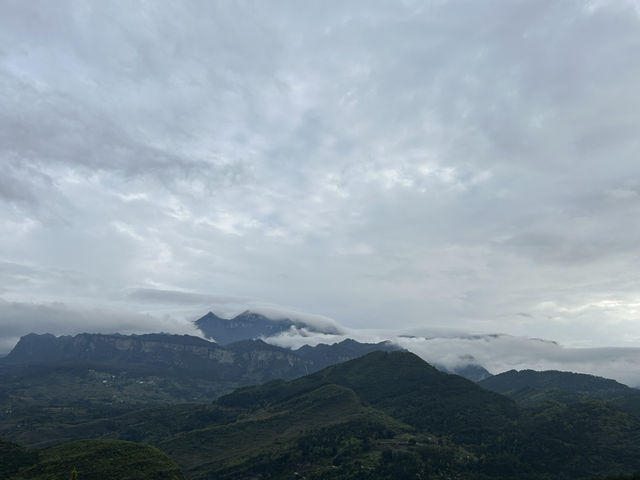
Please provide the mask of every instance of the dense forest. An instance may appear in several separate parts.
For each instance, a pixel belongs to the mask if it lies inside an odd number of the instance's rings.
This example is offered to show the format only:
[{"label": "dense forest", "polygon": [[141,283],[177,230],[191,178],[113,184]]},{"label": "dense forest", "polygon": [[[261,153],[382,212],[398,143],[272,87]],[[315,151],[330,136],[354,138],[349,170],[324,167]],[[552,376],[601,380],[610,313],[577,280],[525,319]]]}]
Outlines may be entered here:
[{"label": "dense forest", "polygon": [[[131,404],[99,408],[56,404],[60,399],[50,399],[48,405],[30,405],[12,421],[6,411],[2,421],[6,440],[2,444],[2,477],[12,480],[74,478],[189,479],[352,479],[359,478],[382,479],[413,478],[454,479],[568,479],[627,478],[640,470],[640,418],[637,414],[638,391],[603,379],[566,374],[562,382],[557,381],[558,372],[514,373],[493,380],[494,391],[499,384],[507,395],[488,390],[462,377],[441,372],[413,354],[404,351],[376,352],[289,381],[275,380],[256,386],[246,386],[208,402],[155,404],[147,407]],[[5,398],[16,394],[3,389]]]}]

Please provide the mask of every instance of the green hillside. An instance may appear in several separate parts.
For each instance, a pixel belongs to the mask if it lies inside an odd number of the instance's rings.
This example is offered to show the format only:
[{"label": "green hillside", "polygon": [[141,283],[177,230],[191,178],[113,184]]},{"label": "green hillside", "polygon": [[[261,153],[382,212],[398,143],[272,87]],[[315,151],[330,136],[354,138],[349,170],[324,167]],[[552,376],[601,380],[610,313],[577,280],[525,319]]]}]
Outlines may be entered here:
[{"label": "green hillside", "polygon": [[[465,478],[586,478],[613,473],[630,473],[640,468],[640,424],[637,418],[601,401],[570,405],[548,402],[536,409],[522,409],[501,395],[489,392],[460,377],[443,374],[412,354],[405,352],[382,353],[378,352],[290,382],[273,382],[257,387],[246,387],[219,399],[217,404],[259,412],[293,400],[320,386],[335,384],[351,389],[362,402],[412,427],[404,436],[395,431],[387,440],[389,448],[378,438],[364,442],[380,453],[377,463],[371,464],[366,478],[392,478],[403,470],[407,474],[438,476],[461,475]],[[364,462],[361,458],[352,461],[352,465]]]},{"label": "green hillside", "polygon": [[614,380],[585,374],[552,370],[544,371],[523,370],[521,371],[511,370],[482,380],[479,383],[482,387],[492,391],[513,396],[521,396],[526,392],[541,390],[557,390],[569,393],[576,394],[576,399],[581,394],[600,399],[611,399],[623,396],[634,395],[640,396],[640,390],[631,388]]},{"label": "green hillside", "polygon": [[62,442],[91,438],[116,438],[144,443],[155,444],[179,433],[199,428],[205,425],[227,423],[235,420],[240,413],[236,410],[209,404],[177,404],[134,410],[123,414],[88,420],[71,424],[64,422],[55,423],[59,416],[47,417],[48,408],[38,416],[46,420],[46,424],[17,428],[12,433],[11,439],[23,445],[42,448]]},{"label": "green hillside", "polygon": [[297,451],[299,439],[311,432],[329,428],[353,431],[358,429],[389,436],[410,430],[410,428],[378,411],[362,405],[353,391],[337,385],[330,384],[293,397],[283,402],[253,411],[240,417],[237,421],[226,425],[215,425],[180,435],[158,446],[175,458],[188,474],[196,478],[206,478],[208,472],[234,472],[270,463],[279,458],[288,458]]},{"label": "green hillside", "polygon": [[[292,381],[277,380],[258,386],[241,388],[209,404],[181,404],[135,410],[85,421],[56,424],[56,417],[49,418],[45,427],[16,427],[14,438],[27,445],[45,445],[85,438],[100,438],[104,440],[66,443],[41,450],[26,450],[14,444],[0,444],[11,460],[4,465],[6,479],[65,478],[73,468],[93,476],[88,467],[120,475],[78,478],[126,478],[128,468],[147,476],[130,478],[179,478],[178,464],[187,479],[235,480],[240,479],[380,479],[561,480],[592,480],[613,476],[630,475],[640,470],[640,418],[619,408],[613,401],[585,397],[573,402],[561,402],[552,396],[560,390],[537,391],[541,401],[526,407],[459,376],[444,374],[409,352],[376,352]],[[106,439],[130,440],[154,445],[158,450],[145,445]]]},{"label": "green hillside", "polygon": [[591,401],[597,399],[604,401],[628,413],[640,418],[640,390],[629,387],[614,380],[591,375],[569,372],[553,371],[511,370],[478,382],[482,387],[510,397],[523,407],[535,408],[548,403],[559,403],[567,405]]},{"label": "green hillside", "polygon": [[[28,458],[22,458],[19,468],[9,473],[7,477],[1,477],[10,480],[67,480],[72,477],[72,472],[76,472],[78,480],[180,480],[184,478],[179,468],[168,456],[152,446],[116,440],[82,440],[63,444],[41,450],[28,452]],[[3,450],[0,464],[5,465],[13,459],[11,452]],[[22,451],[24,457],[26,451]]]},{"label": "green hillside", "polygon": [[30,466],[34,464],[38,461],[38,452],[33,450],[28,450],[17,444],[12,442],[8,442],[0,439],[0,479],[7,479],[11,477],[15,474],[22,468]]},{"label": "green hillside", "polygon": [[222,405],[249,408],[255,408],[271,402],[281,401],[289,397],[326,384],[337,384],[352,389],[361,400],[412,426],[437,434],[447,434],[462,442],[482,442],[496,435],[518,415],[516,405],[506,397],[488,391],[461,377],[444,373],[431,366],[414,354],[407,352],[375,352],[363,357],[330,367],[314,374],[287,383],[276,381],[260,386],[240,389],[217,400]]}]

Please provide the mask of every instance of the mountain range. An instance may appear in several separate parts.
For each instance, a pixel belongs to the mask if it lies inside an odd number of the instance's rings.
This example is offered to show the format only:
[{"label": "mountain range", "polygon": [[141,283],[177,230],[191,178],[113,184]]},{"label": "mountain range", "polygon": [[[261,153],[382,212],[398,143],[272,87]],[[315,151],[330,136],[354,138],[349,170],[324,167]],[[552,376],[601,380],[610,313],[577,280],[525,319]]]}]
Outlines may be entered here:
[{"label": "mountain range", "polygon": [[292,378],[313,372],[330,365],[352,359],[377,350],[389,351],[400,349],[391,343],[365,344],[349,339],[330,345],[304,346],[296,350],[275,346],[258,339],[252,340],[241,340],[225,345],[188,335],[155,334],[133,335],[84,334],[73,336],[61,336],[30,334],[22,337],[11,352],[0,360],[0,372],[16,369],[40,366],[76,368],[80,367],[121,370],[144,374],[161,374],[165,376],[188,376],[223,382],[228,381],[238,384],[263,382],[273,378]]},{"label": "mountain range", "polygon": [[[0,435],[10,435],[14,432],[29,432],[23,426],[37,424],[46,407],[63,423],[118,414],[137,408],[181,402],[208,402],[243,385],[254,385],[274,379],[292,379],[377,350],[397,350],[397,346],[388,343],[368,344],[347,340],[331,345],[321,345],[292,350],[268,344],[260,340],[244,340],[224,346],[198,337],[165,334],[126,335],[84,334],[56,337],[49,334],[30,334],[21,338],[10,354],[0,360]],[[66,408],[56,410],[61,404]]]},{"label": "mountain range", "polygon": [[583,395],[601,399],[613,399],[623,396],[640,394],[640,390],[629,387],[614,380],[592,375],[558,371],[511,370],[482,380],[478,383],[483,387],[490,390],[517,398],[522,398],[534,392],[562,391],[568,394]]},{"label": "mountain range", "polygon": [[449,374],[391,343],[365,344],[349,339],[330,345],[306,345],[295,350],[267,344],[269,328],[278,322],[246,311],[234,327],[219,323],[232,321],[206,315],[220,329],[233,330],[234,341],[224,344],[193,336],[161,334],[133,335],[82,334],[74,336],[26,335],[0,363],[0,435],[9,441],[0,439],[0,478],[11,480],[69,479],[75,472],[80,479],[291,479],[388,479],[419,478],[488,480],[589,479],[627,475],[640,471],[640,391],[606,378],[560,371],[513,370],[492,376],[483,367],[470,363],[465,374],[476,381]]},{"label": "mountain range", "polygon": [[[127,454],[147,458],[145,452],[130,450],[141,442],[155,446],[161,453],[149,456],[148,471],[166,471],[180,479],[166,457],[176,462],[186,479],[357,479],[389,479],[418,478],[487,480],[588,479],[627,474],[640,470],[640,417],[620,409],[607,400],[590,397],[568,405],[552,401],[529,408],[463,378],[441,372],[412,353],[402,351],[374,352],[290,381],[274,380],[261,385],[243,387],[206,404],[176,404],[131,410],[118,415],[64,423],[52,413],[29,432],[12,432],[12,439],[27,445],[28,449],[4,443],[14,472],[7,479],[68,478],[73,456],[81,452],[103,452],[102,468],[118,468],[111,459]],[[79,478],[97,478],[86,461],[78,469]],[[60,447],[33,448],[45,439]],[[151,473],[130,478],[164,478]],[[63,465],[61,472],[54,477],[55,464]],[[122,442],[102,445],[103,439]],[[50,476],[38,476],[33,472],[47,472]],[[0,458],[4,447],[0,442]]]},{"label": "mountain range", "polygon": [[[225,345],[242,340],[269,339],[294,328],[303,329],[308,332],[330,335],[337,335],[344,334],[339,327],[328,322],[311,322],[298,319],[294,320],[286,317],[272,318],[255,312],[245,311],[229,319],[222,318],[211,312],[196,320],[194,324],[206,338],[214,340],[221,345]],[[473,357],[468,355],[463,358],[467,362],[458,367],[450,368],[437,364],[437,368],[448,373],[457,374],[474,381],[479,381],[492,375],[483,366],[478,364]],[[318,359],[326,352],[327,358],[323,365],[327,366],[336,363],[334,355],[335,347],[321,344],[317,348],[306,345],[300,348],[298,352],[305,350],[314,358]],[[362,349],[355,344],[359,343],[352,340],[355,351],[345,353],[340,361],[345,361],[362,354]],[[345,344],[341,344],[342,350],[350,348]]]}]

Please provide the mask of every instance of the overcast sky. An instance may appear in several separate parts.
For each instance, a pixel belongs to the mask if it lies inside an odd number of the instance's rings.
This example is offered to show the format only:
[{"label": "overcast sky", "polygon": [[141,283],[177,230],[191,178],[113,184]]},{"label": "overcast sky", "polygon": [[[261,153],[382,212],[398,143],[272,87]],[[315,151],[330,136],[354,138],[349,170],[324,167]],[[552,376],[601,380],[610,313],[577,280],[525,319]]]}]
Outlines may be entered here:
[{"label": "overcast sky", "polygon": [[261,306],[324,315],[351,329],[445,328],[551,339],[572,347],[640,347],[640,5],[638,1],[541,0],[232,2],[192,1],[0,1],[0,339],[7,345],[28,331],[68,333],[84,330],[189,331],[186,323],[211,309],[223,315]]}]

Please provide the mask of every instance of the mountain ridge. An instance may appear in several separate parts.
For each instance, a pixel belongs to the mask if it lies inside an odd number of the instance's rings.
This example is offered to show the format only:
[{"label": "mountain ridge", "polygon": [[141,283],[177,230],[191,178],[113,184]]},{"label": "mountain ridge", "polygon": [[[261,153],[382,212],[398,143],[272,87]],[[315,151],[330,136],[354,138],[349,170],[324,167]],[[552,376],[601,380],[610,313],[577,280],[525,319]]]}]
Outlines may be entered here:
[{"label": "mountain ridge", "polygon": [[[377,351],[290,381],[274,380],[261,385],[242,387],[207,404],[183,404],[133,410],[119,415],[104,414],[99,418],[63,424],[55,420],[59,407],[45,410],[38,408],[30,422],[11,432],[10,440],[43,447],[80,438],[107,438],[150,443],[175,460],[189,480],[219,479],[224,480],[271,478],[275,480],[304,477],[310,480],[332,479],[336,480],[416,478],[488,480],[593,479],[603,475],[629,473],[640,469],[640,416],[632,416],[608,402],[595,399],[571,404],[544,402],[534,408],[525,407],[500,394],[490,391],[464,378],[439,371],[413,353],[402,351]],[[9,444],[9,453],[17,449]]]},{"label": "mountain ridge", "polygon": [[519,370],[512,369],[482,380],[478,383],[483,387],[496,392],[506,394],[515,394],[526,389],[549,390],[560,390],[579,394],[583,393],[595,398],[608,399],[629,395],[640,395],[640,390],[630,387],[615,380],[588,374],[555,370],[537,371],[529,369]]},{"label": "mountain ridge", "polygon": [[[462,429],[472,430],[479,428],[476,421],[479,416],[489,416],[502,422],[510,418],[515,410],[515,403],[503,396],[489,391],[462,377],[442,372],[412,353],[404,351],[383,352],[377,351],[343,363],[331,366],[313,374],[287,382],[275,381],[259,386],[241,388],[216,400],[220,405],[249,407],[256,397],[265,402],[282,400],[288,396],[330,383],[341,385],[354,390],[363,400],[408,424],[423,427],[428,425],[435,434],[444,429],[445,425],[454,423]],[[455,420],[438,414],[453,404],[459,405],[464,413]],[[477,396],[476,402],[482,402],[482,408],[466,403],[465,397],[470,392]],[[406,402],[405,409],[399,413],[389,405]],[[492,430],[491,421],[483,425],[486,434]],[[390,392],[396,392],[393,397]]]},{"label": "mountain ridge", "polygon": [[[244,340],[224,346],[198,337],[171,334],[113,335],[84,333],[74,336],[24,335],[8,356],[0,360],[0,435],[10,432],[22,432],[24,422],[37,424],[42,416],[53,415],[62,422],[84,421],[125,412],[136,408],[180,402],[208,402],[241,386],[258,384],[275,379],[291,379],[317,371],[329,365],[356,357],[378,349],[395,349],[399,347],[388,344],[363,344],[349,340],[330,345],[292,350],[267,343],[261,340]],[[69,405],[73,407],[58,411],[57,405]]]}]

